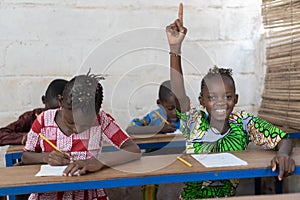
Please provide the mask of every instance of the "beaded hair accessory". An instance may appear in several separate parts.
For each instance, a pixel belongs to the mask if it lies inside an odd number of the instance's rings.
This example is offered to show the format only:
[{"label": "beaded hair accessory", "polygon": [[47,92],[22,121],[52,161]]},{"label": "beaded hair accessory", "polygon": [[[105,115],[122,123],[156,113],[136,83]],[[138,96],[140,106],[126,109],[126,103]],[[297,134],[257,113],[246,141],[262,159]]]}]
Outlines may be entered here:
[{"label": "beaded hair accessory", "polygon": [[104,76],[102,75],[100,75],[90,74],[91,68],[89,68],[89,70],[86,75],[87,76],[88,76],[95,79],[99,82],[101,80],[105,80]]},{"label": "beaded hair accessory", "polygon": [[[202,90],[203,92],[205,85],[206,87],[206,81],[211,78],[217,76],[224,76],[230,78],[232,81],[234,86],[234,81],[232,77],[232,69],[230,68],[219,68],[219,67],[215,65],[214,67],[209,69],[208,73],[204,76],[201,82],[201,87],[200,98],[202,95]],[[235,86],[234,87],[235,89]]]},{"label": "beaded hair accessory", "polygon": [[67,85],[64,92],[64,96],[60,96],[59,99],[65,101],[66,105],[73,105],[73,107],[82,107],[91,106],[98,102],[100,106],[101,105],[103,97],[103,90],[102,85],[98,82],[105,79],[102,75],[91,74],[89,69],[88,73],[85,75],[79,75],[73,78]]},{"label": "beaded hair accessory", "polygon": [[215,65],[213,68],[210,68],[208,74],[214,75],[215,74],[226,74],[232,76],[232,69],[230,68],[225,69],[227,68],[220,68]]},{"label": "beaded hair accessory", "polygon": [[[86,76],[83,76],[81,81],[80,79],[77,84],[81,84],[81,86],[79,87],[74,87],[72,93],[73,104],[74,103],[78,103],[82,104],[87,105],[95,101],[95,99],[101,98],[102,100],[102,90],[103,90],[102,86],[99,82],[100,80],[104,80],[105,79],[102,75],[90,74],[90,68]],[[101,97],[98,96],[101,95]]]}]

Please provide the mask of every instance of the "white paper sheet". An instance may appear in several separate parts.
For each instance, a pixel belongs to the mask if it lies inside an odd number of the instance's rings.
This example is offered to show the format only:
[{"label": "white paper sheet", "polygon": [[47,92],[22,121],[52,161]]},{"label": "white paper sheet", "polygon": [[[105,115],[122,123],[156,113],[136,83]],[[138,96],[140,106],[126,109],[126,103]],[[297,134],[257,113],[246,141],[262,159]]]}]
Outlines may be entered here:
[{"label": "white paper sheet", "polygon": [[64,169],[68,166],[57,166],[45,165],[41,165],[40,171],[34,176],[62,176]]},{"label": "white paper sheet", "polygon": [[211,167],[218,167],[237,166],[241,166],[249,164],[245,161],[241,159],[230,153],[215,153],[213,154],[192,154],[191,156],[203,165],[208,168]]}]

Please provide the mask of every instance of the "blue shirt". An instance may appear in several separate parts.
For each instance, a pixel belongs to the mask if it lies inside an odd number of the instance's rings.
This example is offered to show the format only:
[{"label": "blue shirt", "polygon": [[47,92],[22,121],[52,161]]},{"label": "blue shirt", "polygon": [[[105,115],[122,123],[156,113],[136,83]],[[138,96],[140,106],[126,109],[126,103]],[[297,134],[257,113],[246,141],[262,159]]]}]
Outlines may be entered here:
[{"label": "blue shirt", "polygon": [[161,107],[159,107],[159,108],[153,111],[152,111],[142,118],[136,118],[131,121],[131,125],[140,126],[160,126],[164,124],[164,122],[158,114],[157,116],[156,112],[157,112],[165,119],[171,124],[173,124],[178,130],[180,127],[180,120],[176,121],[177,122],[172,122],[169,120]]}]

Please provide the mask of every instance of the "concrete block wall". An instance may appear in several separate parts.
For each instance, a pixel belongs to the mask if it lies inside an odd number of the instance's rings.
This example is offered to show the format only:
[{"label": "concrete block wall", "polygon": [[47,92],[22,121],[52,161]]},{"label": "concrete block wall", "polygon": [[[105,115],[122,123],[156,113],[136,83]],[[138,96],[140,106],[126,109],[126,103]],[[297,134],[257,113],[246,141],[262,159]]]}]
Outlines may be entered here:
[{"label": "concrete block wall", "polygon": [[[156,106],[158,85],[164,80],[169,78],[169,65],[168,47],[164,29],[169,24],[177,17],[177,9],[180,1],[169,0],[161,1],[157,0],[149,1],[125,0],[70,0],[66,1],[56,0],[0,0],[0,89],[1,93],[0,114],[0,126],[3,126],[15,119],[22,113],[33,108],[43,106],[40,99],[43,94],[48,83],[55,78],[64,78],[69,79],[77,74],[86,73],[90,67],[93,73],[105,74],[106,79],[103,83],[105,91],[103,108],[114,116],[124,129],[132,117],[141,116]],[[183,48],[184,70],[188,91],[196,105],[201,78],[213,64],[232,68],[240,97],[237,109],[245,109],[255,113],[260,103],[260,96],[263,88],[264,66],[264,33],[261,18],[261,0],[219,0],[209,1],[189,0],[184,2],[184,24],[189,29]]]}]

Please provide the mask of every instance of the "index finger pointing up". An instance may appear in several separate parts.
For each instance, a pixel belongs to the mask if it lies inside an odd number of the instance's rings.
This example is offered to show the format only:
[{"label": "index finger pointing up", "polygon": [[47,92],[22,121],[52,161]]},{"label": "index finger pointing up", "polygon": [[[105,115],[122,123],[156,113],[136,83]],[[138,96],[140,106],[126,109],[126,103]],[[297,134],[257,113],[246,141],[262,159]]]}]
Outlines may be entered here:
[{"label": "index finger pointing up", "polygon": [[178,17],[182,24],[183,20],[183,5],[181,2],[179,5]]}]

